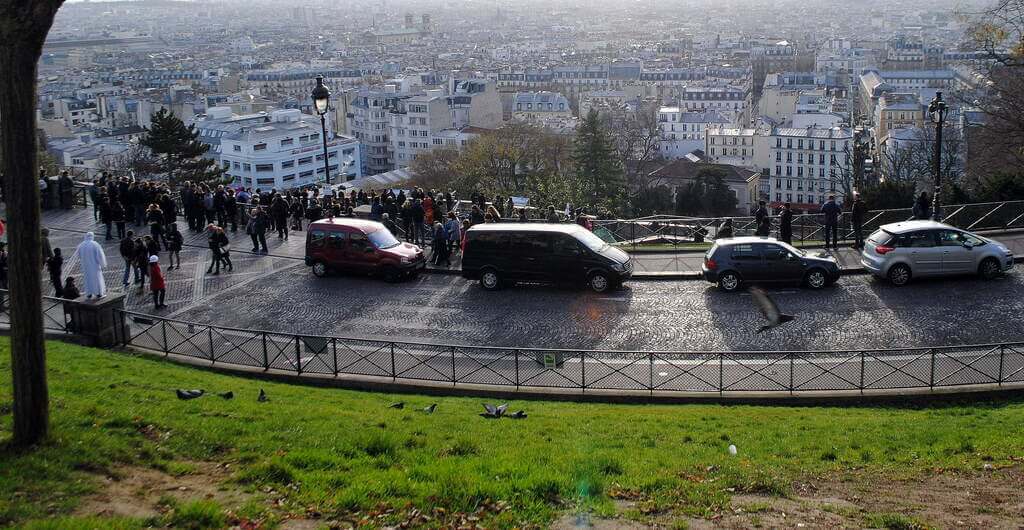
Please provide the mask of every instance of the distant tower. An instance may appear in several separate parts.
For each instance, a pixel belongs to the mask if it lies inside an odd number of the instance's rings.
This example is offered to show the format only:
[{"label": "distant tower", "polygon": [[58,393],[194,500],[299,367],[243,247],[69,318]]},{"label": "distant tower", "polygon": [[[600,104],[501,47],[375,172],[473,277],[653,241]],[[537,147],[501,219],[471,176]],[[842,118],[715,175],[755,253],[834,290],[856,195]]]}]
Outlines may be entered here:
[{"label": "distant tower", "polygon": [[431,28],[431,16],[428,14],[423,14],[421,18],[421,31],[425,32],[430,32]]},{"label": "distant tower", "polygon": [[404,26],[407,30],[408,29],[414,28],[414,16],[411,14],[406,14],[404,18]]}]

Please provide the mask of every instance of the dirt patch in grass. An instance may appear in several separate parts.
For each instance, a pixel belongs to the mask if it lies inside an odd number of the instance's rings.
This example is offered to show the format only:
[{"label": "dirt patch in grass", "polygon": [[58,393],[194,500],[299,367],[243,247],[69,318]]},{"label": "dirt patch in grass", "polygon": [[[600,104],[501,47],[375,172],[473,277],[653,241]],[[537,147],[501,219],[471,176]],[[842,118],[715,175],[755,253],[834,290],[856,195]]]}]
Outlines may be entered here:
[{"label": "dirt patch in grass", "polygon": [[613,528],[732,529],[765,528],[886,528],[901,530],[937,528],[1020,529],[1020,521],[1024,520],[1024,472],[1019,468],[1004,468],[968,473],[956,473],[937,470],[928,477],[910,480],[899,480],[873,475],[850,473],[828,479],[802,481],[793,485],[793,495],[785,497],[733,494],[729,507],[706,519],[662,514],[649,518],[639,517],[634,502],[616,502],[617,518],[590,517],[574,514],[562,516],[553,527],[562,530],[589,528],[600,530]]},{"label": "dirt patch in grass", "polygon": [[240,507],[253,497],[236,486],[224,484],[230,476],[230,468],[215,463],[199,462],[190,462],[176,467],[181,470],[181,474],[170,474],[156,469],[134,466],[125,466],[114,468],[104,475],[97,492],[85,498],[74,512],[75,516],[117,516],[139,518],[143,519],[160,515],[169,499],[184,503],[200,500],[211,500],[228,509]]}]

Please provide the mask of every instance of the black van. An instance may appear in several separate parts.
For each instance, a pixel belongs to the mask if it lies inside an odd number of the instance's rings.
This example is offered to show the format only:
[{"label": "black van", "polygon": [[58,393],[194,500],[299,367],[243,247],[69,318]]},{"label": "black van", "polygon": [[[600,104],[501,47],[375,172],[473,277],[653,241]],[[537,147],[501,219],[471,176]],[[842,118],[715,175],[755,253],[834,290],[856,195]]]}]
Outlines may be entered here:
[{"label": "black van", "polygon": [[596,292],[604,292],[617,287],[631,276],[633,264],[628,254],[609,245],[580,225],[530,223],[516,224],[489,223],[475,225],[467,231],[462,267],[463,276],[470,279],[478,279],[485,290],[494,290],[517,281],[553,283],[572,282],[585,283]]}]

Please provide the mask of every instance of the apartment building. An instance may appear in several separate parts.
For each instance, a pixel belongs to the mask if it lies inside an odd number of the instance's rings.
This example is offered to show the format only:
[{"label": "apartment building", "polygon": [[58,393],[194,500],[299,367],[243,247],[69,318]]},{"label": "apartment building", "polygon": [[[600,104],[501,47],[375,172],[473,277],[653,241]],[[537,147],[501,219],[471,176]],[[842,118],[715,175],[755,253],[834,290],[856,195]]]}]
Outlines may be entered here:
[{"label": "apartment building", "polygon": [[703,150],[705,146],[704,136],[707,129],[725,127],[731,121],[716,111],[696,112],[687,112],[677,107],[661,107],[658,112],[658,122],[660,134],[659,151],[662,156],[667,159],[677,159],[685,156],[695,150]]},{"label": "apartment building", "polygon": [[233,185],[260,189],[275,188],[279,190],[322,184],[329,168],[332,182],[343,182],[362,176],[360,145],[356,139],[344,136],[335,136],[329,129],[327,147],[327,170],[325,167],[320,123],[317,117],[302,114],[298,109],[286,109],[246,116],[235,116],[228,107],[213,107],[195,121],[201,140],[217,143],[216,157],[228,176],[233,179]]},{"label": "apartment building", "polygon": [[566,97],[558,93],[546,91],[538,92],[518,92],[513,96],[512,105],[512,120],[533,121],[540,119],[555,117],[573,117],[569,101]]}]

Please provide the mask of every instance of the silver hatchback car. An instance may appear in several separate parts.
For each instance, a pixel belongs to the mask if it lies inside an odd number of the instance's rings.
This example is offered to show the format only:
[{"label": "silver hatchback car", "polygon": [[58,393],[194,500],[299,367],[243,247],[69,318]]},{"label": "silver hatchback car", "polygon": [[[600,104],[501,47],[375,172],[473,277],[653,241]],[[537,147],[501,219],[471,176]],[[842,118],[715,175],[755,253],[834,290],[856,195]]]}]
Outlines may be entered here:
[{"label": "silver hatchback car", "polygon": [[893,285],[900,286],[907,284],[913,277],[929,277],[949,275],[977,274],[986,279],[990,279],[1013,268],[1014,261],[1012,252],[1004,245],[993,240],[937,222],[920,220],[883,225],[866,240],[861,256],[861,264],[875,276],[889,279]]}]

